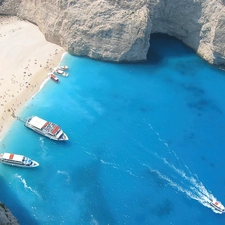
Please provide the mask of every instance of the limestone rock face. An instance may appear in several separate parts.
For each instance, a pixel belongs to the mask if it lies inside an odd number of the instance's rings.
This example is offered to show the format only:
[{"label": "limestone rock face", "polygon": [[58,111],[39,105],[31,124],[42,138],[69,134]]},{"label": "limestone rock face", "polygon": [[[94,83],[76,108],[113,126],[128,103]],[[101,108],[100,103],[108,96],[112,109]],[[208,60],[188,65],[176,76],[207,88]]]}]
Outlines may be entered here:
[{"label": "limestone rock face", "polygon": [[18,221],[17,220],[12,214],[9,210],[9,209],[6,208],[4,204],[0,202],[0,225],[19,225]]},{"label": "limestone rock face", "polygon": [[137,5],[130,1],[130,3],[125,1],[120,4],[115,1],[89,0],[78,0],[74,1],[70,0],[65,0],[31,1],[28,5],[27,0],[22,1],[18,11],[18,16],[36,23],[44,34],[47,40],[60,45],[72,54],[87,56],[97,59],[116,61],[134,61],[145,60],[149,47],[149,40],[151,28],[148,5],[144,1]]},{"label": "limestone rock face", "polygon": [[61,46],[70,53],[75,55],[88,56],[97,59],[112,61],[140,61],[145,60],[148,52],[151,33],[159,32],[168,34],[176,37],[193,49],[202,57],[210,63],[221,66],[225,65],[225,49],[224,45],[225,37],[225,0],[112,0],[0,0],[0,14],[16,15],[21,18],[28,20],[38,25],[48,41],[55,43]]}]

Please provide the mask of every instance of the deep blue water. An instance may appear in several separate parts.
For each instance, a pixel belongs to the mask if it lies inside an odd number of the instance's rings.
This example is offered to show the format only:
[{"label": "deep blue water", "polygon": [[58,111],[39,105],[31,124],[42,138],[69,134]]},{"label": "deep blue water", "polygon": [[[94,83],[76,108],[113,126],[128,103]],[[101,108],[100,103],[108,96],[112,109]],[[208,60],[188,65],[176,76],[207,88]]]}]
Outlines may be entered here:
[{"label": "deep blue water", "polygon": [[45,86],[25,107],[20,117],[25,118],[32,115],[36,115],[60,125],[70,138],[67,143],[56,142],[41,136],[26,128],[21,121],[16,121],[1,143],[1,152],[11,152],[25,155],[39,162],[40,166],[34,169],[23,169],[0,164],[0,198],[15,214],[21,225],[73,224],[84,225],[89,224],[112,225],[116,224],[187,225],[191,224],[206,225],[224,224],[225,216],[214,212],[208,203],[209,199],[216,198],[225,204],[225,138],[225,100],[225,75],[223,71],[213,68],[201,59],[191,50],[174,38],[162,35],[152,35],[151,44],[147,63],[131,64],[114,64],[66,55],[60,64],[69,66],[69,78],[59,77],[61,83],[57,84],[49,80]]}]

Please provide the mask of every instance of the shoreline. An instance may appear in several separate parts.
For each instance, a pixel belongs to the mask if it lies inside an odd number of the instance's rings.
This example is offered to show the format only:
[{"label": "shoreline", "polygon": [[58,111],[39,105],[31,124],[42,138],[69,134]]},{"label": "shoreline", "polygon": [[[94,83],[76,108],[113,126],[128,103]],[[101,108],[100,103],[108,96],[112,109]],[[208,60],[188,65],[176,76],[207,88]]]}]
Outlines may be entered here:
[{"label": "shoreline", "polygon": [[38,27],[31,23],[21,20],[16,17],[8,17],[0,16],[0,69],[1,67],[0,79],[0,140],[5,136],[15,119],[12,115],[19,115],[26,103],[39,91],[46,80],[50,71],[60,63],[64,54],[66,53],[64,49],[59,46],[46,41]]}]

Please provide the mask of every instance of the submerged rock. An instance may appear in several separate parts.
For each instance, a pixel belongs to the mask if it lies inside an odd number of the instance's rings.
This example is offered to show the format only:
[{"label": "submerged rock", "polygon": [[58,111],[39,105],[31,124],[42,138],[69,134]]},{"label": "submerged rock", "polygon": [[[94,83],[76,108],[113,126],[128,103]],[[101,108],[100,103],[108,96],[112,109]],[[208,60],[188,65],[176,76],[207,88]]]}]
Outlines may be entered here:
[{"label": "submerged rock", "polygon": [[0,225],[19,225],[18,221],[17,220],[12,214],[8,208],[6,208],[6,206],[2,203],[0,201]]},{"label": "submerged rock", "polygon": [[122,0],[28,0],[0,0],[0,14],[15,15],[38,25],[48,41],[55,43],[61,46],[71,54],[83,56],[109,61],[130,61],[130,62],[146,60],[147,55],[150,44],[151,33],[165,33],[176,37],[193,49],[203,58],[212,64],[224,66],[225,62],[225,13],[224,0]]}]

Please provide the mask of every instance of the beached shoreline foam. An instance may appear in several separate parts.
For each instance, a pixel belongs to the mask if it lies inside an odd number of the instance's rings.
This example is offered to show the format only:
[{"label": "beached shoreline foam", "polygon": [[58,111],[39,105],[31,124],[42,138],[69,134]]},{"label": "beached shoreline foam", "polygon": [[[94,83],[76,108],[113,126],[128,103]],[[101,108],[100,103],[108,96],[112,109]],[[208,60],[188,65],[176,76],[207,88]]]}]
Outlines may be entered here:
[{"label": "beached shoreline foam", "polygon": [[18,115],[24,106],[39,90],[42,84],[46,79],[51,69],[58,65],[65,51],[60,46],[47,42],[37,26],[26,21],[22,21],[16,17],[6,17],[0,16],[0,91],[0,139],[6,134],[14,120],[12,114]]}]

